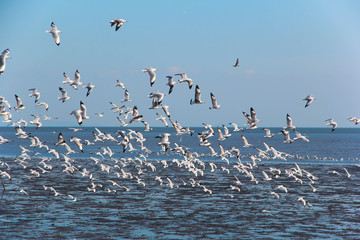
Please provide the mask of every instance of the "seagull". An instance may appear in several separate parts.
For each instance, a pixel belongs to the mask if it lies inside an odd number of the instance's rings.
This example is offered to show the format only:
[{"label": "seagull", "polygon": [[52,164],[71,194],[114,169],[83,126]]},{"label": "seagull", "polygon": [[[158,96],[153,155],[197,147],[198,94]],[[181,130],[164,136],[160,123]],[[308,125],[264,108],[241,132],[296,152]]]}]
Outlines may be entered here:
[{"label": "seagull", "polygon": [[338,125],[338,123],[336,122],[334,122],[333,118],[327,120],[324,122],[327,122],[326,126],[330,126],[331,124],[332,128],[332,131],[333,133]]},{"label": "seagull", "polygon": [[54,145],[64,145],[66,143],[61,132],[58,134],[58,139],[57,143],[54,143]]},{"label": "seagull", "polygon": [[155,68],[152,67],[148,68],[147,68],[141,71],[145,73],[146,71],[149,74],[150,78],[150,85],[151,87],[154,83],[156,79],[156,76],[155,71],[159,71]]},{"label": "seagull", "polygon": [[360,121],[360,119],[359,118],[351,117],[347,119],[351,122],[354,122],[356,126],[357,125],[358,125]]},{"label": "seagull", "polygon": [[25,109],[26,107],[22,104],[22,100],[15,94],[16,104],[17,102],[17,107],[14,107],[15,111]]},{"label": "seagull", "polygon": [[311,95],[308,95],[307,97],[302,100],[307,101],[305,107],[305,108],[309,106],[316,98]]},{"label": "seagull", "polygon": [[149,123],[145,121],[141,121],[145,126],[145,130],[143,130],[147,132],[152,130],[152,127],[151,129]]},{"label": "seagull", "polygon": [[162,101],[165,95],[164,93],[159,92],[159,90],[155,90],[157,91],[154,91],[147,96],[150,98],[157,98],[157,103],[158,105],[161,104]]},{"label": "seagull", "polygon": [[36,105],[39,106],[44,106],[46,111],[48,111],[49,105],[45,102],[40,102]]},{"label": "seagull", "polygon": [[210,109],[220,109],[221,104],[220,106],[219,104],[218,106],[217,101],[214,95],[212,94],[214,93],[210,93],[212,105],[212,106],[208,108]]},{"label": "seagull", "polygon": [[87,116],[87,109],[85,105],[82,101],[80,101],[80,105],[82,120],[88,119],[91,117]]},{"label": "seagull", "polygon": [[233,130],[234,132],[239,131],[243,131],[243,128],[238,128],[238,125],[235,123],[228,123],[235,128]]},{"label": "seagull", "polygon": [[143,117],[143,115],[137,115],[133,117],[129,122],[130,125],[131,123],[137,121],[141,121]]},{"label": "seagull", "polygon": [[133,100],[131,98],[130,100],[130,95],[127,89],[125,89],[124,98],[121,102],[128,102]]},{"label": "seagull", "polygon": [[255,129],[257,128],[256,123],[260,122],[262,120],[258,120],[256,117],[256,113],[252,107],[250,109],[250,116],[248,113],[244,112],[243,113],[243,114],[245,117],[247,121],[246,125],[250,126],[249,127],[249,129]]},{"label": "seagull", "polygon": [[99,117],[103,117],[104,116],[104,112],[100,113],[95,113],[95,115],[97,115]]},{"label": "seagull", "polygon": [[65,79],[66,80],[61,82],[64,84],[71,84],[73,82],[65,72],[63,72],[63,75]]},{"label": "seagull", "polygon": [[75,117],[79,125],[82,125],[82,111],[80,110],[75,110],[71,112],[70,115],[72,115],[72,113]]},{"label": "seagull", "polygon": [[80,77],[81,79],[79,69],[77,69],[75,73],[75,75],[74,79],[70,84],[70,86],[74,88],[76,90],[77,90],[77,86],[80,86],[84,83],[80,82]]},{"label": "seagull", "polygon": [[286,130],[291,129],[295,129],[296,127],[292,125],[292,120],[289,114],[288,113],[286,117],[287,119],[287,127],[285,128]]},{"label": "seagull", "polygon": [[53,21],[51,24],[51,28],[50,32],[48,29],[46,32],[51,33],[53,38],[55,42],[59,47],[60,44],[60,40],[59,33],[63,33],[60,31],[59,31]]},{"label": "seagull", "polygon": [[118,80],[117,81],[115,85],[115,87],[120,87],[124,89],[125,89],[125,87],[124,83],[123,83]]},{"label": "seagull", "polygon": [[91,83],[88,83],[84,88],[88,89],[87,90],[86,97],[88,97],[90,93],[96,86]]},{"label": "seagull", "polygon": [[166,76],[168,79],[168,83],[165,85],[167,85],[171,88],[169,90],[169,94],[172,92],[174,87],[177,82],[173,80],[173,77],[171,76]]},{"label": "seagull", "polygon": [[177,74],[174,75],[177,75],[182,76],[180,77],[182,78],[177,81],[181,83],[183,82],[187,82],[189,87],[189,89],[191,89],[193,84],[193,80],[189,78],[188,78],[186,73],[181,73]]},{"label": "seagull", "polygon": [[162,134],[154,137],[156,138],[160,138],[160,143],[159,141],[158,145],[161,145],[163,150],[165,151],[169,148],[170,144],[169,140],[169,136],[170,136],[172,135],[168,133],[164,133]]},{"label": "seagull", "polygon": [[191,98],[190,103],[191,105],[196,104],[202,104],[205,102],[200,100],[201,96],[201,92],[199,87],[200,86],[196,85],[195,92],[195,98],[194,100],[192,99]]},{"label": "seagull", "polygon": [[0,104],[4,104],[10,109],[11,109],[11,105],[9,103],[5,98],[5,97],[0,96]]},{"label": "seagull", "polygon": [[293,141],[298,140],[299,140],[299,139],[304,141],[309,142],[309,139],[308,138],[304,136],[300,133],[294,129],[295,130],[293,130],[296,136],[297,137],[293,139]]},{"label": "seagull", "polygon": [[158,117],[158,118],[155,119],[158,120],[162,121],[165,126],[168,127],[168,124],[165,117],[158,113],[156,113]]},{"label": "seagull", "polygon": [[251,143],[250,145],[244,135],[241,134],[241,137],[244,143],[244,146],[242,147],[248,147],[252,146]]},{"label": "seagull", "polygon": [[30,94],[29,93],[29,97],[30,97],[34,96],[35,98],[35,102],[36,104],[40,97],[40,92],[38,92],[36,88],[32,88],[28,90],[33,92]]},{"label": "seagull", "polygon": [[270,130],[266,128],[263,128],[263,130],[264,130],[266,135],[263,137],[270,138],[274,136],[274,134],[272,134]]},{"label": "seagull", "polygon": [[7,55],[11,52],[10,51],[9,49],[5,49],[0,56],[0,75],[2,75],[5,69],[6,65],[6,61],[7,59],[11,59],[11,57]]},{"label": "seagull", "polygon": [[30,115],[34,117],[34,120],[32,121],[30,121],[30,123],[36,125],[37,126],[36,129],[37,129],[42,126],[42,124],[40,121],[39,123],[40,117],[35,115]]},{"label": "seagull", "polygon": [[67,91],[60,87],[59,86],[59,90],[61,91],[62,96],[58,98],[58,100],[63,102],[63,103],[71,98],[67,96]]},{"label": "seagull", "polygon": [[239,66],[239,57],[238,59],[237,57],[236,62],[233,66],[234,68],[238,68]]},{"label": "seagull", "polygon": [[126,22],[127,22],[126,20],[119,18],[115,19],[114,19],[110,21],[111,25],[111,27],[115,25],[116,23],[115,31],[116,31]]},{"label": "seagull", "polygon": [[75,143],[79,150],[83,153],[84,153],[83,148],[83,146],[81,142],[81,139],[80,139],[76,137],[71,137],[70,141]]},{"label": "seagull", "polygon": [[280,131],[285,137],[284,143],[291,143],[294,141],[291,139],[290,138],[289,132],[283,129],[283,130]]}]

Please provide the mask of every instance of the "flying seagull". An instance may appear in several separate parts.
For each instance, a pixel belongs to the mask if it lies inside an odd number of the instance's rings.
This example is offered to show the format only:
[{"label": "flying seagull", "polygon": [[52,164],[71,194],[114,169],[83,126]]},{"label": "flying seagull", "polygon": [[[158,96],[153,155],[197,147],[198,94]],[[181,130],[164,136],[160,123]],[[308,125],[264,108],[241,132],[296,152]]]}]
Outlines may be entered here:
[{"label": "flying seagull", "polygon": [[165,85],[168,85],[170,87],[169,90],[169,94],[172,92],[174,87],[177,82],[173,80],[173,77],[171,76],[166,76],[168,79],[168,83]]},{"label": "flying seagull", "polygon": [[60,31],[59,31],[53,21],[51,24],[51,28],[50,32],[48,29],[46,32],[51,33],[53,38],[55,42],[59,47],[60,44],[60,40],[59,33],[63,33]]},{"label": "flying seagull", "polygon": [[40,92],[38,92],[36,88],[32,88],[28,90],[33,92],[32,93],[28,95],[31,97],[34,96],[35,98],[35,102],[36,104],[40,97]]},{"label": "flying seagull", "polygon": [[75,110],[71,112],[70,115],[74,115],[79,125],[82,125],[82,111],[80,110]]},{"label": "flying seagull", "polygon": [[332,131],[333,133],[338,125],[339,124],[332,119],[334,118],[332,118],[325,121],[326,122],[327,122],[326,126],[330,126],[331,124],[332,128]]},{"label": "flying seagull", "polygon": [[286,117],[287,119],[287,127],[284,129],[295,129],[296,127],[292,125],[292,120],[289,114],[288,113]]},{"label": "flying seagull", "polygon": [[220,106],[222,105],[217,104],[217,101],[214,95],[212,94],[214,93],[210,93],[212,105],[212,106],[208,108],[210,109],[220,109]]},{"label": "flying seagull", "polygon": [[196,85],[195,92],[195,97],[194,101],[192,98],[190,101],[190,103],[191,105],[196,104],[203,104],[204,102],[205,101],[201,101],[201,93],[200,89],[198,85]]},{"label": "flying seagull", "polygon": [[114,19],[110,21],[111,27],[115,25],[116,23],[115,31],[116,31],[126,22],[127,22],[126,20],[119,18],[115,19]]},{"label": "flying seagull", "polygon": [[70,86],[74,88],[76,90],[77,90],[77,86],[80,86],[84,83],[80,82],[80,73],[78,68],[75,73],[74,79],[70,84]]},{"label": "flying seagull", "polygon": [[182,76],[180,77],[182,78],[177,81],[181,83],[183,82],[187,82],[188,84],[189,89],[191,89],[193,84],[193,80],[189,78],[188,78],[186,73],[181,73],[177,74],[174,75],[177,75]]},{"label": "flying seagull", "polygon": [[57,99],[59,100],[63,102],[64,102],[70,99],[69,95],[68,97],[67,95],[67,91],[60,87],[59,86],[59,91],[60,89],[62,96]]},{"label": "flying seagull", "polygon": [[115,85],[115,87],[120,87],[124,89],[125,89],[125,87],[124,83],[123,83],[118,80],[117,81]]},{"label": "flying seagull", "polygon": [[15,111],[27,108],[23,105],[23,104],[21,99],[15,94],[16,104],[17,102],[17,107],[14,107],[14,109]]},{"label": "flying seagull", "polygon": [[11,57],[7,55],[11,52],[9,51],[11,50],[7,49],[5,50],[4,50],[0,56],[0,75],[3,74],[4,71],[6,66],[6,61],[7,59],[11,59]]},{"label": "flying seagull", "polygon": [[236,62],[233,66],[234,68],[238,68],[239,66],[239,57],[238,59],[237,57]]},{"label": "flying seagull", "polygon": [[91,83],[88,83],[84,88],[88,89],[87,90],[86,97],[88,97],[90,93],[96,86]]},{"label": "flying seagull", "polygon": [[149,74],[150,78],[150,86],[154,86],[153,85],[156,79],[156,76],[155,71],[157,71],[157,69],[152,67],[148,68],[141,70],[145,73],[146,72]]},{"label": "flying seagull", "polygon": [[351,117],[347,119],[351,122],[354,122],[356,126],[357,125],[358,125],[360,121],[360,118]]},{"label": "flying seagull", "polygon": [[305,108],[309,106],[316,98],[311,95],[308,95],[307,97],[302,100],[307,101],[305,107]]}]

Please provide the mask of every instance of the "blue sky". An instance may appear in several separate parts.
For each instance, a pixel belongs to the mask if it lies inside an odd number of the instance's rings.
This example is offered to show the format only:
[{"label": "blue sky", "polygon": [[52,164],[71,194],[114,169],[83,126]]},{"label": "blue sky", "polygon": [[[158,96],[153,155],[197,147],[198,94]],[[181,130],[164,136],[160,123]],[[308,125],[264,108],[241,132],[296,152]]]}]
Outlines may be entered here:
[{"label": "blue sky", "polygon": [[[163,103],[170,106],[172,120],[178,120],[182,126],[199,126],[204,122],[215,126],[235,122],[241,125],[246,124],[242,112],[254,108],[260,121],[258,127],[282,127],[286,125],[286,113],[290,114],[296,127],[324,127],[326,119],[332,118],[339,123],[339,127],[352,127],[353,123],[346,121],[351,116],[360,117],[358,104],[360,67],[360,1],[132,1],[1,1],[0,16],[0,52],[9,47],[11,53],[4,74],[0,76],[1,84],[0,95],[5,97],[15,106],[14,94],[19,95],[28,109],[17,112],[11,110],[14,122],[21,118],[32,120],[31,114],[46,115],[60,118],[42,123],[47,126],[76,126],[76,120],[69,115],[72,110],[79,109],[80,99],[86,104],[91,119],[84,121],[84,126],[119,126],[116,115],[110,110],[109,100],[121,107],[125,91],[114,87],[117,79],[124,83],[134,101],[125,104],[129,107],[137,106],[139,111],[152,126],[163,126],[156,118],[156,112],[163,114],[162,110],[149,110],[151,99],[147,97],[150,92],[157,90],[166,93]],[[184,83],[176,85],[172,94],[168,95],[165,76],[185,72],[200,86],[205,105],[189,105],[190,99],[194,97],[194,88],[189,90]],[[96,87],[89,97],[85,97],[86,89],[74,90],[62,83],[64,71],[73,79],[76,68],[81,72],[81,81],[85,84],[92,82]],[[41,93],[40,100],[50,104],[48,112],[35,106],[33,98],[28,97],[30,88],[37,88]],[[49,33],[51,21],[55,23],[61,33],[61,45],[57,47]],[[151,66],[158,69],[156,83],[150,88],[148,75],[140,70]],[[108,22],[116,17],[128,20],[117,33]],[[222,105],[220,110],[209,110],[211,91]],[[64,103],[59,102],[60,93],[58,86],[66,89],[71,99]],[[301,100],[310,93],[317,98],[308,108],[304,109],[305,101]],[[237,69],[232,67],[238,56],[241,66]],[[104,112],[103,119],[96,116],[96,112]],[[143,126],[140,122],[132,126]]]}]

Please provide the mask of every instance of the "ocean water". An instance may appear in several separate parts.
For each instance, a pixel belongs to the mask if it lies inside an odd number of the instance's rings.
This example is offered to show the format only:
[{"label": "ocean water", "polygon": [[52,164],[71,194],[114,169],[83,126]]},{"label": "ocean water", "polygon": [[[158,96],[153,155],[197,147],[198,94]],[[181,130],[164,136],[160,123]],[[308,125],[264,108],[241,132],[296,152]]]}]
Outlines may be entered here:
[{"label": "ocean water", "polygon": [[[219,155],[221,145],[225,151],[235,147],[240,150],[239,160],[233,153],[229,153],[223,158],[217,155],[212,156],[208,147],[200,146],[198,136],[205,128],[190,128],[195,131],[192,136],[188,134],[177,136],[173,128],[155,128],[149,132],[143,132],[144,128],[131,128],[142,133],[146,140],[142,143],[150,152],[145,151],[135,139],[129,139],[135,150],[130,152],[117,144],[122,140],[115,131],[122,130],[128,134],[129,130],[125,128],[97,128],[104,133],[111,134],[117,141],[96,142],[92,145],[84,145],[84,154],[69,139],[73,136],[94,142],[93,126],[74,133],[70,128],[25,128],[26,133],[39,138],[42,143],[60,154],[58,159],[44,147],[30,146],[31,142],[28,138],[18,138],[14,128],[0,128],[0,135],[11,142],[0,144],[0,166],[2,182],[0,189],[0,239],[240,239],[360,239],[360,128],[338,128],[334,133],[328,128],[302,128],[296,129],[309,138],[309,142],[298,140],[286,145],[283,135],[279,134],[280,128],[270,128],[275,135],[271,138],[264,138],[264,132],[260,129],[233,132],[225,141],[218,141],[217,133],[208,140]],[[162,152],[157,135],[170,132],[170,149]],[[59,131],[63,134],[65,140],[76,153],[67,154],[65,147],[55,145]],[[284,159],[276,158],[271,150],[259,156],[259,149],[265,150],[264,142],[281,153]],[[252,146],[245,148],[241,137],[242,133]],[[186,156],[175,150],[175,143],[183,147]],[[110,157],[101,147],[109,147],[114,154]],[[23,155],[20,145],[31,151]]]}]

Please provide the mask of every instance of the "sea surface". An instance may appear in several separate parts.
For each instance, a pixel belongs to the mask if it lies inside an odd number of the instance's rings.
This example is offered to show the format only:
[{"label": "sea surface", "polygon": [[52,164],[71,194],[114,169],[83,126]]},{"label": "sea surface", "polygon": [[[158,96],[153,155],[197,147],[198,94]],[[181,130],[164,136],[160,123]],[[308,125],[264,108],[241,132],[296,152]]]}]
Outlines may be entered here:
[{"label": "sea surface", "polygon": [[[144,132],[144,128],[130,128],[143,134],[145,148],[141,149],[139,136],[125,128],[97,128],[101,133],[111,134],[117,141],[106,140],[94,143],[93,133],[100,134],[94,127],[85,127],[76,132],[66,127],[44,127],[23,129],[30,136],[36,136],[42,144],[32,145],[30,138],[19,138],[14,128],[4,126],[0,131],[0,136],[10,141],[0,145],[0,173],[2,183],[0,187],[0,239],[294,239],[360,239],[360,128],[338,128],[333,132],[328,128],[302,128],[296,129],[310,141],[297,140],[289,144],[284,142],[284,135],[278,134],[281,128],[269,128],[275,135],[271,138],[265,138],[262,128],[235,132],[229,127],[231,136],[220,142],[215,128],[215,136],[208,139],[217,155],[212,155],[208,147],[199,145],[198,134],[206,130],[202,127],[189,128],[195,133],[179,135],[171,128],[155,128],[149,132]],[[124,139],[115,132],[123,130],[136,150],[123,152],[123,146],[118,144]],[[156,136],[169,132],[170,149],[163,151]],[[95,145],[83,145],[83,154],[70,139],[74,136],[89,141]],[[68,154],[65,146],[55,145],[60,132],[71,149],[77,152]],[[280,157],[276,157],[273,151],[266,151],[264,143],[275,149]],[[245,136],[251,146],[245,148],[241,135]],[[233,146],[240,150],[240,157],[230,151]],[[59,158],[47,150],[47,146],[59,153]],[[220,144],[226,152],[220,157]],[[185,151],[175,149],[175,143]],[[106,152],[110,149],[113,153],[112,157]],[[295,136],[290,129],[291,139]]]}]

